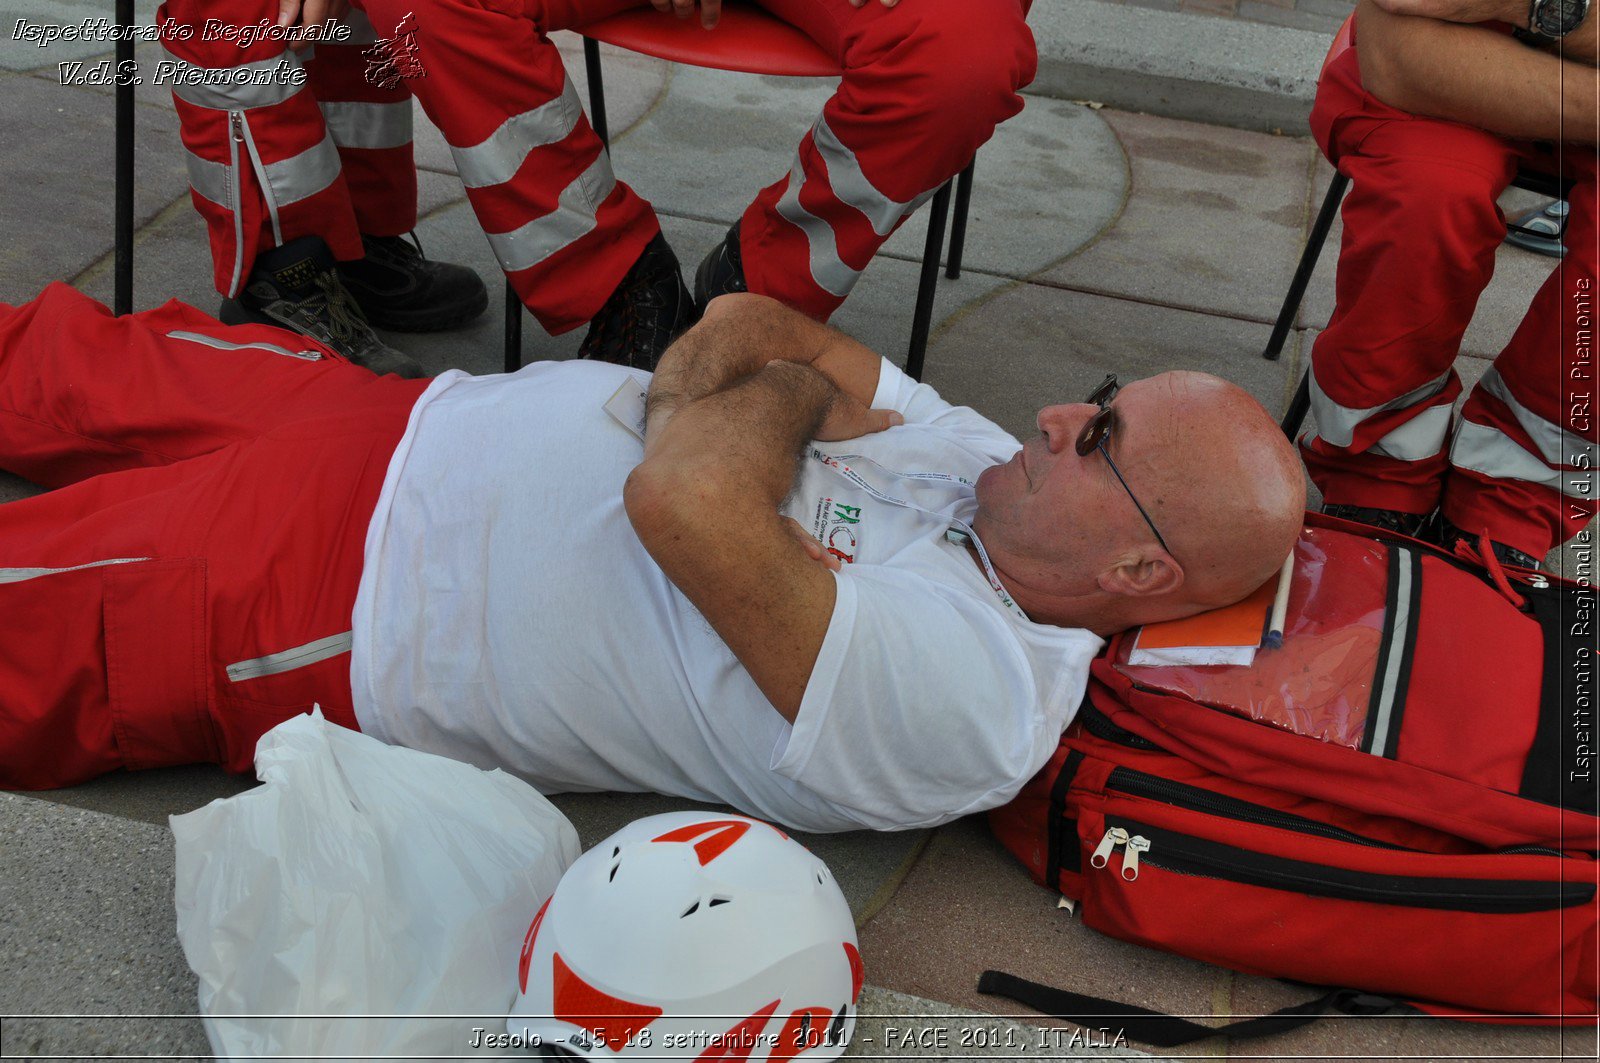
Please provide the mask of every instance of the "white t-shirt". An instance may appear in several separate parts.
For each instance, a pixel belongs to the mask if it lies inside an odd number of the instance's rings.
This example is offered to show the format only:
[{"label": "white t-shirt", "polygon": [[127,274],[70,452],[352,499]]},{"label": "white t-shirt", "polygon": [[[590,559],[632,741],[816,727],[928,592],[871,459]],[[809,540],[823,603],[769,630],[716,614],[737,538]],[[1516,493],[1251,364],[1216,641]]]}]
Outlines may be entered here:
[{"label": "white t-shirt", "polygon": [[634,431],[603,407],[631,377],[647,386],[649,375],[600,362],[535,363],[508,377],[444,373],[421,396],[394,456],[369,529],[354,621],[352,680],[360,727],[383,740],[517,773],[544,791],[652,791],[725,804],[805,831],[926,827],[1006,802],[1048,758],[1083,694],[1089,662],[1102,642],[1088,631],[1035,624],[1001,599],[965,548],[945,538],[953,519],[971,520],[977,473],[1015,454],[1018,441],[969,409],[953,407],[885,361],[874,406],[902,411],[906,425],[846,443],[815,445],[782,509],[842,555],[833,617],[793,726],[775,711],[713,629],[643,550],[623,510],[623,483],[643,454]]}]

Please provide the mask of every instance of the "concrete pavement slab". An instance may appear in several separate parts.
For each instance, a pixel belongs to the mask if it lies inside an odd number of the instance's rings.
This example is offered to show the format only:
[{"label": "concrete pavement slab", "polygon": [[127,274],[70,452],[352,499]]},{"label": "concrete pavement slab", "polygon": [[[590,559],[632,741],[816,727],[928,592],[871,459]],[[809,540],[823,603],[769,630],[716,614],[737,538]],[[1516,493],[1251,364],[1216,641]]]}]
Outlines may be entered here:
[{"label": "concrete pavement slab", "polygon": [[907,878],[892,904],[861,929],[862,950],[873,984],[982,1012],[1012,1016],[1026,1015],[1034,1025],[1051,1021],[1010,1000],[978,994],[975,987],[982,970],[993,968],[1050,985],[1179,1014],[1208,1015],[1226,1012],[1228,972],[1198,962],[1117,941],[1089,930],[1068,910],[1057,907],[1059,895],[1031,882],[1025,869],[990,835],[985,817],[976,815],[939,828],[922,859]]},{"label": "concrete pavement slab", "polygon": [[[678,66],[667,95],[648,121],[615,142],[613,168],[662,213],[731,225],[762,186],[782,178],[793,163],[797,146],[833,90],[834,80],[762,77]],[[1093,238],[1116,216],[1126,191],[1125,161],[1113,135],[1096,112],[1068,102],[1030,98],[1023,112],[1002,126],[979,153],[964,263],[967,269],[1019,277],[1029,275]],[[885,245],[884,254],[920,262],[926,240],[927,208],[909,218]]]},{"label": "concrete pavement slab", "polygon": [[[101,0],[8,0],[0,30],[0,69],[15,71],[47,70],[53,73],[58,63],[83,60],[108,54],[114,47],[101,32],[79,33],[83,26],[101,18],[114,23],[114,8]],[[136,25],[146,27],[154,25],[154,16],[160,0],[134,0],[134,20]],[[34,27],[50,28],[63,27],[72,29],[81,39],[57,39],[40,48]],[[19,33],[19,23],[27,23]]]},{"label": "concrete pavement slab", "polygon": [[1264,131],[1301,132],[1305,127],[1317,76],[1332,34],[1211,17],[1205,15],[1138,9],[1091,0],[1052,0],[1034,5],[1029,20],[1039,46],[1039,72],[1030,92],[1066,99],[1094,99],[1122,108]]},{"label": "concrete pavement slab", "polygon": [[11,474],[0,472],[0,503],[8,502],[27,497],[37,493],[39,489],[34,485]]},{"label": "concrete pavement slab", "polygon": [[[1330,1017],[1298,1030],[1238,1044],[1242,1048],[1271,1057],[1293,1056],[1297,1059],[1328,1059],[1357,1057],[1450,1059],[1577,1058],[1585,1040],[1555,1027],[1521,1027],[1465,1022],[1426,1016],[1398,1014],[1382,1016]],[[1306,991],[1269,979],[1237,978],[1231,1000],[1233,1012],[1240,1015],[1265,1014],[1306,999]],[[1564,1041],[1580,1051],[1564,1054]],[[1593,1031],[1586,1031],[1586,1038],[1592,1054]]]},{"label": "concrete pavement slab", "polygon": [[[0,74],[0,92],[7,102],[0,123],[6,145],[28,145],[28,151],[0,151],[0,188],[5,189],[0,224],[0,300],[30,297],[51,280],[73,277],[111,249],[114,242],[113,109],[106,96],[25,76]],[[176,129],[171,116],[153,108],[137,108],[135,225],[143,225],[185,192],[187,180]]]},{"label": "concrete pavement slab", "polygon": [[869,984],[861,1000],[855,1036],[845,1058],[995,1059],[1153,1059],[1148,1054],[1121,1046],[1114,1031],[1088,1031],[1075,1028],[1041,1027],[1026,1021],[1017,1021]]},{"label": "concrete pavement slab", "polygon": [[183,958],[177,938],[173,899],[174,842],[167,828],[7,794],[0,794],[0,899],[7,916],[0,920],[0,949],[6,975],[0,979],[0,1016],[30,1015],[51,1017],[4,1019],[0,1048],[8,1058],[135,1053],[162,1056],[209,1055],[210,1048],[197,1019],[160,1017],[193,1015],[197,1007],[196,983]]},{"label": "concrete pavement slab", "polygon": [[1312,150],[1305,138],[1275,136],[1106,109],[1100,112],[1119,138],[1131,163],[1133,192],[1115,225],[1090,246],[1042,275],[1049,282],[1159,304],[1266,321],[1274,318],[1304,242],[1307,183]]},{"label": "concrete pavement slab", "polygon": [[953,320],[931,348],[926,379],[946,395],[974,406],[1019,437],[1035,433],[1034,416],[1041,405],[1079,400],[1112,371],[1125,382],[1168,369],[1191,368],[1214,372],[1242,385],[1277,416],[1287,403],[1291,364],[1266,362],[1257,356],[1269,330],[1266,325],[1034,284],[1018,284]]}]

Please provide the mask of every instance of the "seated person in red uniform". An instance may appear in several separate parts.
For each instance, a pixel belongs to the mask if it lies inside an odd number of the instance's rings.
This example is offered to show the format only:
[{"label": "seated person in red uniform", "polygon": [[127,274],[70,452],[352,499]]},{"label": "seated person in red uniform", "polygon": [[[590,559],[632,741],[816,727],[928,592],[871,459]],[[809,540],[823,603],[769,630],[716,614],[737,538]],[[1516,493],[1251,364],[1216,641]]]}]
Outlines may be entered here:
[{"label": "seated person in red uniform", "polygon": [[1275,573],[1299,533],[1304,472],[1274,420],[1242,389],[1201,373],[1172,372],[1043,409],[1024,444],[835,331],[760,295],[722,296],[650,373],[592,361],[538,362],[513,375],[444,374],[430,383],[375,375],[292,333],[260,325],[225,326],[179,303],[121,319],[62,284],[26,305],[0,308],[0,467],[55,490],[0,506],[0,786],[34,788],[72,784],[115,769],[210,761],[247,771],[262,732],[318,703],[329,718],[391,742],[513,771],[545,790],[646,790],[717,802],[805,830],[931,826],[1006,802],[1051,754],[1082,696],[1089,663],[1107,633],[1236,601]]},{"label": "seated person in red uniform", "polygon": [[412,100],[406,79],[369,79],[366,51],[375,42],[371,27],[359,12],[342,11],[336,24],[319,21],[332,11],[320,0],[317,26],[292,30],[322,38],[313,46],[258,31],[280,16],[277,0],[165,0],[157,22],[170,27],[162,42],[195,207],[206,223],[223,321],[273,324],[314,338],[378,373],[422,377],[423,366],[379,338],[372,326],[406,332],[431,332],[463,326],[488,307],[484,282],[467,267],[426,259],[412,231],[417,223],[417,179],[412,150]]},{"label": "seated person in red uniform", "polygon": [[[1034,78],[1037,51],[1024,18],[1030,0],[749,0],[803,31],[838,59],[844,72],[838,88],[800,143],[788,171],[761,191],[698,269],[692,296],[651,205],[617,178],[548,34],[646,5],[646,0],[356,0],[379,39],[406,40],[412,75],[403,82],[445,137],[478,220],[511,284],[544,328],[556,335],[587,324],[581,356],[648,369],[712,296],[734,292],[762,293],[824,321],[839,307],[882,243],[949,178],[963,169],[995,128],[1024,107],[1018,90]],[[265,1],[269,15],[313,25],[344,5],[334,0]],[[658,8],[715,25],[724,0],[647,0]],[[299,127],[274,125],[277,107],[244,112],[258,138],[278,130],[303,140]],[[226,163],[228,143],[218,137],[211,162]],[[341,83],[347,98],[376,98]],[[708,175],[717,171],[714,153],[702,161]],[[167,0],[169,10],[203,0]],[[214,240],[229,239],[215,223]]]},{"label": "seated person in red uniform", "polygon": [[[1313,349],[1311,396],[1317,431],[1302,441],[1302,455],[1330,513],[1477,551],[1485,537],[1499,561],[1534,568],[1550,550],[1582,531],[1595,514],[1594,326],[1596,307],[1596,23],[1587,0],[1526,0],[1364,0],[1355,13],[1353,45],[1331,59],[1320,81],[1311,121],[1317,143],[1352,184],[1343,206],[1345,230],[1336,276],[1336,309]],[[1521,166],[1573,178],[1565,256],[1536,295],[1518,329],[1453,418],[1451,410],[1463,387],[1452,366],[1506,230],[1496,200]]]}]

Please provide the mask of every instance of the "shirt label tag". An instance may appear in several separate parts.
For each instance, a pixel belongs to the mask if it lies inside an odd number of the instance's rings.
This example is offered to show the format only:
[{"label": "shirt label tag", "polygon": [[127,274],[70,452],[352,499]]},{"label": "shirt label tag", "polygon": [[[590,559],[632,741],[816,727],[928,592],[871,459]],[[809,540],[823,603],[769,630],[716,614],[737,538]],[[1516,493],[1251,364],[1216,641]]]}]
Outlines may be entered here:
[{"label": "shirt label tag", "polygon": [[603,406],[606,413],[619,424],[643,442],[645,438],[646,419],[645,402],[646,392],[644,386],[635,378],[630,375],[613,393]]}]

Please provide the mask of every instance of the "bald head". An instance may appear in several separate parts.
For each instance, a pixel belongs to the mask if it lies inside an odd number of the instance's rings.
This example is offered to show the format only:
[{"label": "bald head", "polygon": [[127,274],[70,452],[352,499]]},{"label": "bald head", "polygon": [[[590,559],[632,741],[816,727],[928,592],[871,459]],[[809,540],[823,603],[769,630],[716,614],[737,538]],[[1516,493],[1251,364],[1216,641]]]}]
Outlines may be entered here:
[{"label": "bald head", "polygon": [[1127,384],[1111,402],[1104,448],[1077,454],[1075,443],[1100,409],[1085,402],[1047,407],[1038,413],[1039,432],[1012,461],[985,471],[979,482],[976,528],[1015,598],[1036,619],[1108,633],[1134,625],[1178,618],[1238,601],[1272,576],[1293,546],[1302,521],[1306,493],[1300,459],[1267,411],[1242,389],[1210,374],[1177,370]]},{"label": "bald head", "polygon": [[1305,503],[1304,477],[1299,456],[1268,412],[1242,388],[1203,372],[1175,371],[1139,383],[1165,389],[1164,416],[1155,426],[1149,449],[1140,454],[1139,468],[1147,470],[1161,527],[1185,573],[1183,597],[1198,610],[1230,604],[1250,593],[1278,570],[1299,535]]}]

